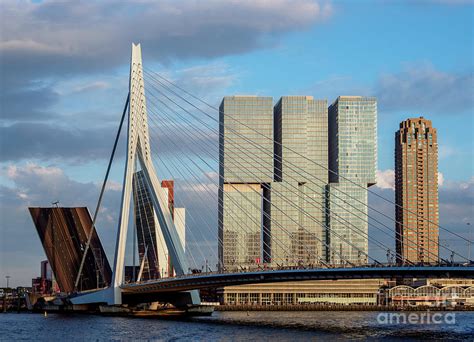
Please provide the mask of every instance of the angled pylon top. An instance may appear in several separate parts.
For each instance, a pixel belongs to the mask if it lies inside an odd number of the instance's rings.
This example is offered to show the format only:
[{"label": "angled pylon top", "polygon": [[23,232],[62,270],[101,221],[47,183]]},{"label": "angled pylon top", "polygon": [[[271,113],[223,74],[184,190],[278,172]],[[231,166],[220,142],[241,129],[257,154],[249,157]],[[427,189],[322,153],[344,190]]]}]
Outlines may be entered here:
[{"label": "angled pylon top", "polygon": [[140,44],[132,44],[132,51],[130,69],[130,79],[129,88],[130,94],[129,117],[129,130],[128,135],[129,139],[128,158],[133,159],[132,154],[136,152],[137,147],[142,154],[145,163],[149,163],[151,154],[149,138],[147,114],[145,95],[145,89],[143,75],[141,47]]}]

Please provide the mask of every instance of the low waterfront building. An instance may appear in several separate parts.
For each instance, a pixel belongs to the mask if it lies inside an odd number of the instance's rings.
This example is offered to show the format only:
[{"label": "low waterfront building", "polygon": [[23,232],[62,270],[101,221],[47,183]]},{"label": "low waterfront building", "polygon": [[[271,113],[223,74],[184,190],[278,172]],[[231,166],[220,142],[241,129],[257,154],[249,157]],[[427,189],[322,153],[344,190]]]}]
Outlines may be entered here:
[{"label": "low waterfront building", "polygon": [[420,306],[443,307],[461,305],[470,306],[474,306],[474,279],[428,279],[425,285],[414,287],[406,285],[400,285],[390,288],[387,292],[387,300],[389,305],[402,306]]},{"label": "low waterfront building", "polygon": [[322,280],[257,284],[233,286],[226,287],[220,291],[221,303],[225,305],[302,305],[313,304],[374,305],[379,304],[379,297],[380,289],[388,284],[388,281],[384,279],[364,279],[362,280]]}]

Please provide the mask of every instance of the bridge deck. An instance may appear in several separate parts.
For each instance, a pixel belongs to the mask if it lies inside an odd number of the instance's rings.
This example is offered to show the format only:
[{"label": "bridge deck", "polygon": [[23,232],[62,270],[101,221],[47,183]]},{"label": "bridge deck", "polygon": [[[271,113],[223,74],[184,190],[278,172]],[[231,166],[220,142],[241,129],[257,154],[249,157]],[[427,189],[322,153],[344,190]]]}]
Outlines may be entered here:
[{"label": "bridge deck", "polygon": [[123,294],[137,294],[167,292],[177,292],[203,288],[218,287],[249,284],[292,281],[317,280],[358,279],[389,278],[399,277],[402,278],[423,277],[438,278],[474,278],[474,266],[404,266],[402,267],[364,267],[342,268],[301,269],[283,270],[272,270],[252,272],[226,273],[198,274],[172,278],[167,278],[138,283],[124,284],[121,287]]}]

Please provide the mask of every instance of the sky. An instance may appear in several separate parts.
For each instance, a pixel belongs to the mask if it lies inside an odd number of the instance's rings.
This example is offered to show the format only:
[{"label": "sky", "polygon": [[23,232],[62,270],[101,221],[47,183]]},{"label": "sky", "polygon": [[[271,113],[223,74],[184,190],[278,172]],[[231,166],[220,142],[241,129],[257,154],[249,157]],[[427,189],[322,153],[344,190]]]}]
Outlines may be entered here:
[{"label": "sky", "polygon": [[[281,95],[310,95],[333,102],[339,95],[376,96],[378,103],[378,183],[372,189],[393,201],[394,134],[403,119],[420,116],[430,119],[438,132],[440,185],[440,224],[468,238],[467,223],[474,221],[474,88],[473,1],[453,0],[371,0],[354,1],[266,0],[138,1],[4,1],[0,4],[0,287],[8,274],[14,286],[30,284],[32,278],[39,275],[39,263],[45,256],[27,210],[27,206],[48,206],[58,199],[62,205],[87,205],[92,213],[95,206],[128,88],[128,74],[131,42],[141,42],[144,64],[214,105],[225,95],[252,94],[273,97],[275,102]],[[112,261],[123,170],[119,163],[124,147],[119,144],[119,155],[112,171],[111,180],[98,221],[98,231]],[[467,245],[441,234],[442,241],[453,248],[466,251]],[[370,204],[393,215],[393,208],[372,197]],[[202,238],[188,236],[190,245],[202,246]],[[197,210],[202,204],[190,195],[189,206]]]}]

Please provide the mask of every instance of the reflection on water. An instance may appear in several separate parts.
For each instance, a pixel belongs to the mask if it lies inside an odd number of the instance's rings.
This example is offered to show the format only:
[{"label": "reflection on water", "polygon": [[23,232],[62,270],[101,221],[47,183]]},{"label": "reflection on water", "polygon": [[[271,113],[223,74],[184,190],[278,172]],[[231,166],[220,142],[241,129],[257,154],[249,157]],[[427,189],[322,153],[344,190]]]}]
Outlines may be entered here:
[{"label": "reflection on water", "polygon": [[[370,337],[375,338],[390,337],[394,339],[424,338],[441,339],[474,339],[474,312],[451,312],[447,313],[437,312],[415,312],[407,313],[393,312],[383,313],[375,312],[331,311],[325,312],[321,311],[309,312],[279,312],[275,311],[265,312],[253,311],[249,312],[220,312],[208,318],[199,318],[203,320],[217,322],[225,324],[237,324],[249,326],[272,327],[279,329],[288,329],[302,331],[311,331],[319,334],[334,335],[334,337],[355,338],[365,338]],[[431,315],[430,324],[409,324],[397,323],[397,319],[387,322],[386,317],[391,314],[414,315],[414,322],[427,321],[427,315]],[[447,318],[455,316],[455,325],[449,318],[445,324],[442,315],[446,314],[451,315]],[[437,322],[442,321],[442,324],[432,324],[434,313]],[[398,323],[404,320],[398,317]],[[380,319],[380,313],[385,319]],[[394,324],[381,324],[381,322]]]},{"label": "reflection on water", "polygon": [[474,336],[474,312],[456,312],[456,324],[402,324],[380,325],[377,320],[378,312],[275,312],[252,312],[215,312],[212,317],[202,317],[189,320],[177,321],[153,319],[51,314],[46,317],[39,314],[0,314],[0,340],[59,340],[63,341],[76,340],[120,340],[178,341],[221,340],[241,341],[251,339],[257,341],[263,340],[294,341],[313,339],[379,339],[402,340],[415,339],[472,340]]}]

